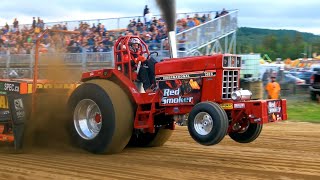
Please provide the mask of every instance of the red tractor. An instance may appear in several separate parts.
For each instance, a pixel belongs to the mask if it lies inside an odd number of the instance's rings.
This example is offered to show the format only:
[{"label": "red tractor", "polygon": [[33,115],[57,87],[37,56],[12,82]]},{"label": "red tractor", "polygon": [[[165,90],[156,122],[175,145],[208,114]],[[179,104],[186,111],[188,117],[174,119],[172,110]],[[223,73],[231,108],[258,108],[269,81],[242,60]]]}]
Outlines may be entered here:
[{"label": "red tractor", "polygon": [[81,81],[84,82],[74,90],[70,96],[68,103],[73,119],[73,123],[71,127],[72,136],[79,147],[94,153],[114,153],[122,151],[127,145],[142,146],[161,146],[168,140],[175,128],[175,122],[187,117],[188,130],[194,140],[203,145],[213,145],[218,143],[228,134],[235,142],[248,143],[254,141],[259,135],[265,123],[287,119],[286,106],[286,100],[251,100],[251,91],[240,89],[239,84],[241,59],[238,55],[221,54],[205,56],[163,59],[159,62],[155,63],[155,67],[149,67],[149,72],[154,73],[154,77],[150,76],[154,85],[153,92],[145,92],[141,86],[141,79],[137,78],[139,69],[143,64],[137,62],[138,66],[133,66],[130,60],[132,53],[129,43],[133,38],[141,41],[139,46],[141,55],[145,57],[147,62],[153,60],[146,44],[139,37],[131,36],[125,36],[118,39],[114,47],[114,69],[102,69],[83,73]]}]

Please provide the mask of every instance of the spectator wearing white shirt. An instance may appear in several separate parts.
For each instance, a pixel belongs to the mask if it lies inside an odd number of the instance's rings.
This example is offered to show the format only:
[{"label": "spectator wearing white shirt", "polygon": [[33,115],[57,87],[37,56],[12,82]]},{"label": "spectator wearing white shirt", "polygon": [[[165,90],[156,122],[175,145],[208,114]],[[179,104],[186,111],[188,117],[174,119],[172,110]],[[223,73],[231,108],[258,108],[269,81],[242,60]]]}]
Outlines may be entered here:
[{"label": "spectator wearing white shirt", "polygon": [[148,28],[150,28],[150,27],[152,20],[152,13],[149,11],[148,10],[146,15],[145,13],[145,19],[146,23],[145,23]]}]

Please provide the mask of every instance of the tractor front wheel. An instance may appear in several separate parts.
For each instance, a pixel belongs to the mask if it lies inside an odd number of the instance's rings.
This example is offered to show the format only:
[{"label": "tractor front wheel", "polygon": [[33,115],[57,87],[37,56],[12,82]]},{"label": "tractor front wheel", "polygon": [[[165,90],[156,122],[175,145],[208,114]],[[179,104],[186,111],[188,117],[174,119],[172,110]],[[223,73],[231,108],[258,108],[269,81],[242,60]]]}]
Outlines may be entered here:
[{"label": "tractor front wheel", "polygon": [[69,106],[72,113],[71,133],[73,141],[82,148],[93,153],[117,153],[123,150],[123,149],[129,142],[133,129],[133,109],[129,98],[127,95],[118,85],[111,81],[105,80],[91,80],[79,86],[71,95],[69,101]]},{"label": "tractor front wheel", "polygon": [[230,132],[229,135],[234,141],[241,143],[249,143],[255,140],[260,134],[262,130],[263,125],[262,124],[252,123],[248,122],[248,125],[245,127],[240,129],[242,129],[242,130],[234,132]]},{"label": "tractor front wheel", "polygon": [[218,143],[224,138],[227,133],[228,127],[228,118],[226,112],[218,104],[211,102],[201,102],[194,106],[189,114],[188,119],[188,129],[191,136],[195,141],[203,145],[213,145]]}]

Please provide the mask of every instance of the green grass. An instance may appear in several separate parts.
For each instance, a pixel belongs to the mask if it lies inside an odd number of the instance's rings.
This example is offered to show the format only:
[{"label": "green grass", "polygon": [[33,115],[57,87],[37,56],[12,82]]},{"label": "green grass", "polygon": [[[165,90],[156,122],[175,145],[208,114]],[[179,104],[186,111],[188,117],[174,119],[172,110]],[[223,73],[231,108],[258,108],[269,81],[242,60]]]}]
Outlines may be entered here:
[{"label": "green grass", "polygon": [[320,123],[320,103],[314,102],[316,101],[311,101],[308,95],[302,95],[298,94],[300,95],[291,95],[290,97],[286,98],[287,100],[287,108],[288,120],[295,121],[315,122]]}]

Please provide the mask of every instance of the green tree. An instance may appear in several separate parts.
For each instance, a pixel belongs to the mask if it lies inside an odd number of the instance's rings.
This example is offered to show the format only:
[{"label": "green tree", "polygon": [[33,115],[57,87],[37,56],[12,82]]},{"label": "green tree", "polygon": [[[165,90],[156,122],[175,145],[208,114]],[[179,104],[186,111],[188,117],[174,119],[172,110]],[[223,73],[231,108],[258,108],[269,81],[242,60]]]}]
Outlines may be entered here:
[{"label": "green tree", "polygon": [[268,50],[275,50],[276,48],[277,38],[273,35],[269,35],[265,36],[262,42],[264,48],[266,48]]}]

